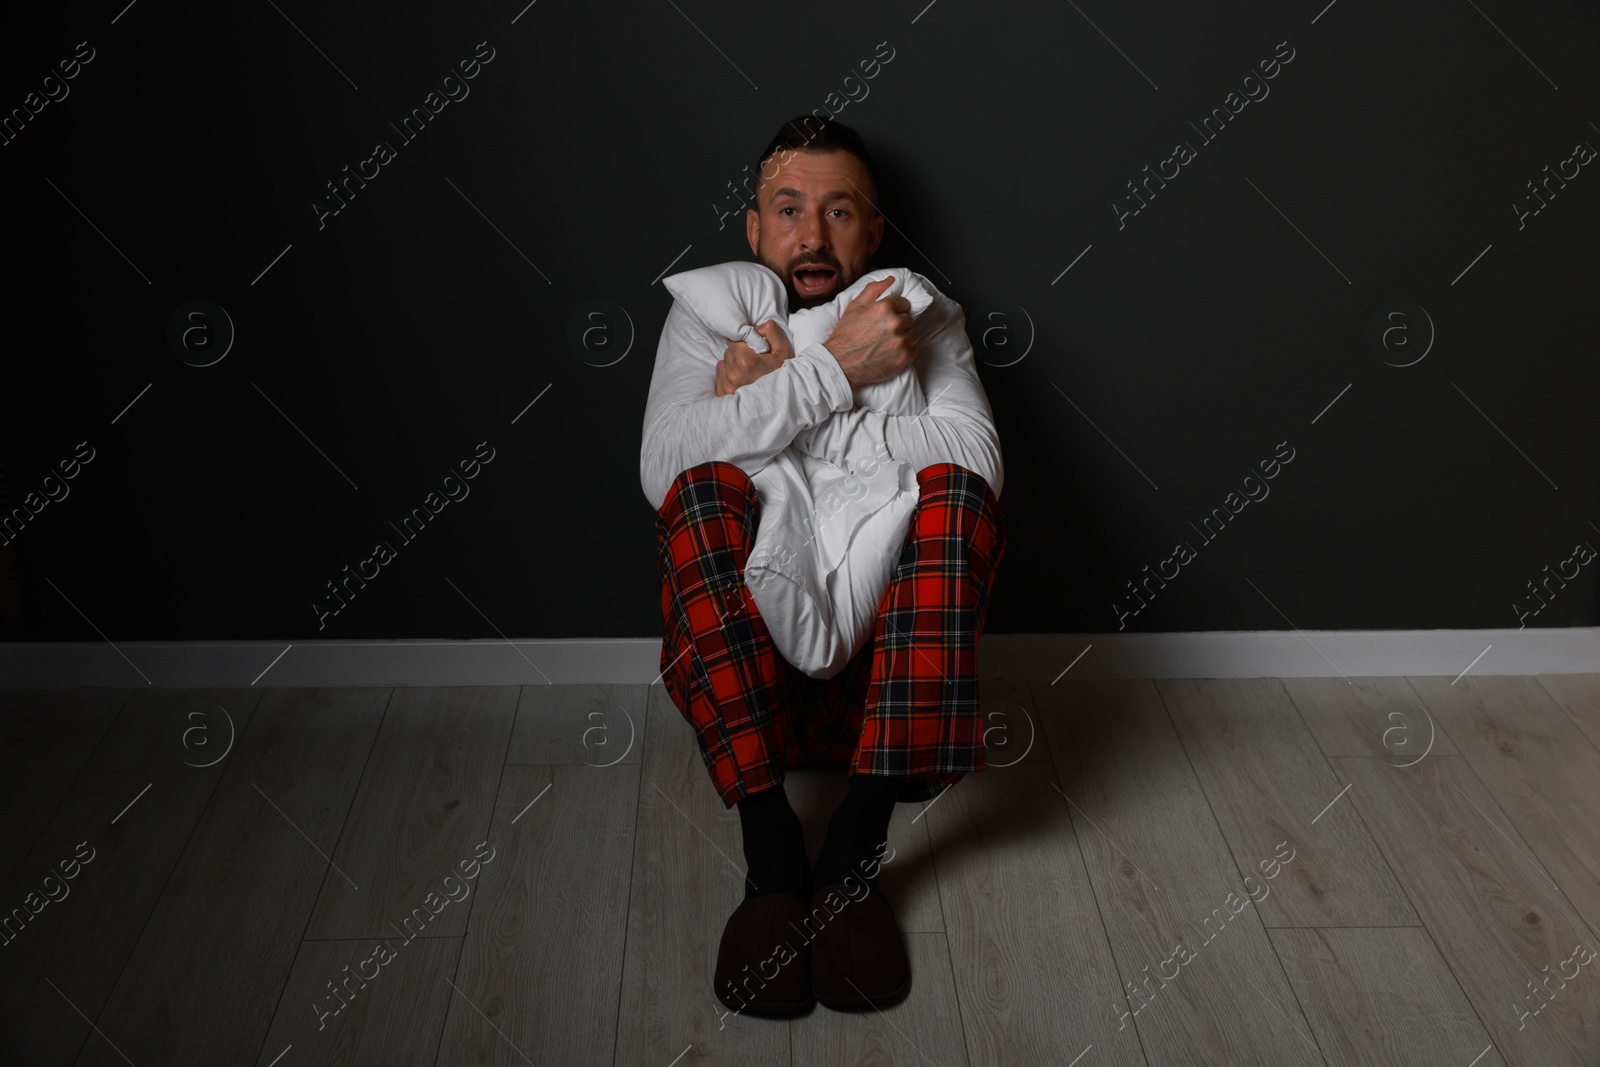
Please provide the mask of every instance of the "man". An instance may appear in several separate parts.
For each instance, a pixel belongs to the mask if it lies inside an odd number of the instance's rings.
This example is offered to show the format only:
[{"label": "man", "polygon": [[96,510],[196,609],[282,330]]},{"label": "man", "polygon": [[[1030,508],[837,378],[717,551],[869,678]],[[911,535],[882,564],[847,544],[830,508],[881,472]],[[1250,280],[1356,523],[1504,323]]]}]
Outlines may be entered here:
[{"label": "man", "polygon": [[[941,295],[915,320],[901,295],[879,298],[893,279],[867,284],[843,313],[829,339],[796,353],[775,322],[758,325],[771,350],[763,355],[736,341],[715,361],[719,341],[675,301],[663,330],[644,420],[640,482],[656,511],[663,620],[662,678],[671,698],[693,727],[711,778],[726,806],[738,806],[747,869],[745,897],[724,928],[714,981],[717,997],[733,1011],[787,1014],[819,1001],[841,1010],[886,1006],[907,993],[910,975],[900,931],[876,884],[894,803],[931,800],[967,773],[985,768],[974,656],[1005,538],[997,501],[1002,475],[1000,447],[958,304]],[[742,576],[762,511],[751,477],[791,447],[857,472],[869,462],[907,462],[916,473],[919,499],[903,544],[867,545],[865,550],[899,559],[872,637],[833,679],[809,678],[779,656]],[[790,312],[827,303],[865,273],[884,231],[871,159],[855,130],[804,115],[785,124],[760,156],[756,205],[747,212],[747,238],[754,255],[786,284]],[[833,816],[814,871],[782,784],[785,769],[816,764],[848,767],[849,792]],[[929,404],[926,415],[896,416],[854,406],[853,389],[914,368]]]}]

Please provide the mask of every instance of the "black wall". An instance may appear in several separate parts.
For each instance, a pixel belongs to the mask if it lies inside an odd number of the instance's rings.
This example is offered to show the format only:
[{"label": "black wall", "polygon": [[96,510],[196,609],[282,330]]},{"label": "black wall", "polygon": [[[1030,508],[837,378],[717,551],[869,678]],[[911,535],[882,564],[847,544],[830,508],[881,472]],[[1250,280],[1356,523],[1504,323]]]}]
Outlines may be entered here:
[{"label": "black wall", "polygon": [[[9,263],[3,445],[6,506],[40,508],[10,535],[4,636],[15,639],[646,637],[660,634],[652,514],[637,481],[642,413],[667,297],[661,273],[749,256],[732,188],[782,119],[857,96],[840,111],[880,157],[890,236],[874,264],[919,270],[964,305],[1003,442],[1008,541],[987,631],[1510,627],[1596,624],[1596,569],[1574,548],[1600,544],[1596,354],[1600,160],[1579,165],[1574,146],[1600,146],[1594,4],[1470,2],[1192,5],[902,3],[769,6],[712,0],[319,6],[296,0],[220,5],[114,0],[16,16],[4,40],[0,108],[23,108],[62,59],[94,53],[0,149]],[[409,144],[392,127],[465,59],[490,58]],[[384,140],[396,153],[340,212],[320,218],[312,203]],[[474,473],[411,544],[390,529],[465,461]],[[396,554],[340,611],[324,589],[383,540]],[[1195,553],[1142,607],[1126,590],[1181,542]],[[1194,154],[1139,210],[1128,184],[1158,170],[1182,141]],[[192,300],[223,308],[235,334],[224,358],[221,317],[184,320]],[[1229,503],[1241,509],[1209,543],[1196,527]],[[1245,481],[1262,462],[1293,453],[1270,480]]]}]

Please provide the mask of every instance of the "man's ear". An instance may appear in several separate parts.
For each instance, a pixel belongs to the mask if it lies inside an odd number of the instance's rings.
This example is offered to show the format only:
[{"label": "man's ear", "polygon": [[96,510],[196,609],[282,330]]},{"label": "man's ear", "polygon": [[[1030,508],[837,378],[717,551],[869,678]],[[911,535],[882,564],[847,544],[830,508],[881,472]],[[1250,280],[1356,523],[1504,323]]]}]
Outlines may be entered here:
[{"label": "man's ear", "polygon": [[756,207],[747,209],[746,220],[747,238],[752,254],[758,255],[760,232],[760,216]]},{"label": "man's ear", "polygon": [[869,225],[870,234],[869,253],[869,258],[875,254],[882,240],[884,223],[884,218],[880,213],[873,217]]}]

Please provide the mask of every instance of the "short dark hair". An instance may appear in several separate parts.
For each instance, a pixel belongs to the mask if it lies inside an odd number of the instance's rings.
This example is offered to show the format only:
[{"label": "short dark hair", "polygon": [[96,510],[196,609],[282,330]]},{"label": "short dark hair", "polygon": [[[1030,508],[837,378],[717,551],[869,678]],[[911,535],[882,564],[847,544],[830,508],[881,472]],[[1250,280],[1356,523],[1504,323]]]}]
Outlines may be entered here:
[{"label": "short dark hair", "polygon": [[759,157],[756,169],[757,185],[776,176],[776,167],[772,176],[763,174],[768,161],[776,153],[785,152],[785,160],[793,151],[809,151],[820,152],[845,151],[855,156],[862,164],[871,182],[869,204],[874,214],[881,214],[878,209],[879,185],[872,158],[863,140],[855,129],[833,118],[820,118],[812,114],[795,116],[782,125]]}]

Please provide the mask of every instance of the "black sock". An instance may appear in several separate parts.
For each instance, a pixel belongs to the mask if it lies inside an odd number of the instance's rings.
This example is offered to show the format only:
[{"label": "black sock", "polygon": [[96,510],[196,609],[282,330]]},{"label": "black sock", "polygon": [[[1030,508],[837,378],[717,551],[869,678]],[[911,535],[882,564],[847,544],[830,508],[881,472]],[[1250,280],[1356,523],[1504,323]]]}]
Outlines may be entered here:
[{"label": "black sock", "polygon": [[788,893],[810,902],[810,871],[806,853],[802,825],[789,803],[781,783],[776,787],[753,795],[737,803],[741,824],[744,851],[748,869],[745,881],[745,898],[776,893]]},{"label": "black sock", "polygon": [[827,835],[813,875],[813,886],[818,889],[831,885],[845,883],[847,876],[876,890],[878,867],[886,854],[885,845],[894,805],[905,782],[904,778],[857,774],[851,776],[848,793],[830,820]]}]

